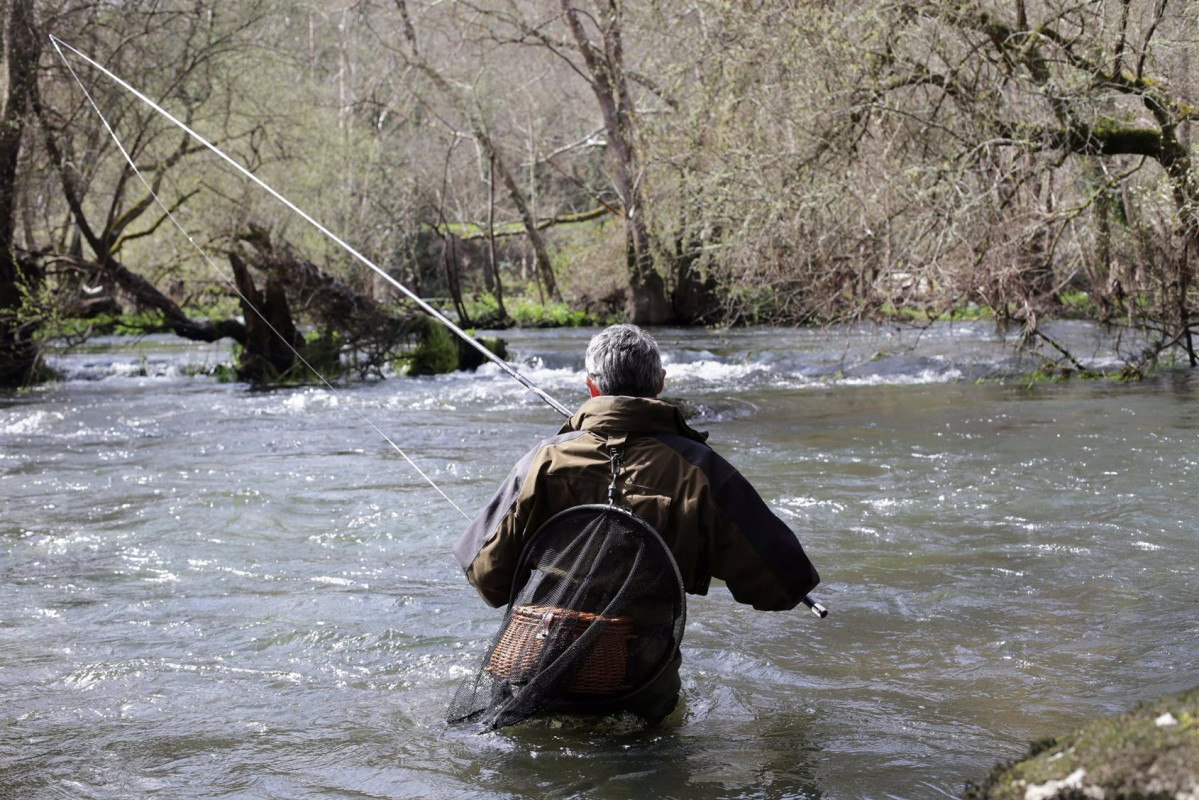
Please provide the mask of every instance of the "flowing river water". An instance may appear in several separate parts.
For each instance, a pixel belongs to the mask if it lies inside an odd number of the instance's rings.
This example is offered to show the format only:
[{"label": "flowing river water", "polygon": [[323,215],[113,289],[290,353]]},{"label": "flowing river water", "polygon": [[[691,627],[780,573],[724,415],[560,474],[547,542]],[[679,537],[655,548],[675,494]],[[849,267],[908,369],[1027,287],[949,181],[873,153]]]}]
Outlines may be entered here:
[{"label": "flowing river water", "polygon": [[[99,342],[52,358],[62,382],[0,399],[0,798],[927,798],[951,797],[1035,740],[1199,682],[1195,528],[1199,501],[1199,372],[1173,370],[1141,384],[1081,381],[1038,383],[996,377],[1023,366],[989,325],[957,324],[919,332],[891,330],[657,331],[668,366],[667,395],[691,400],[712,445],[739,467],[798,534],[825,580],[813,595],[831,609],[823,621],[806,612],[764,613],[735,605],[721,585],[689,602],[681,708],[660,727],[540,723],[481,736],[442,721],[455,685],[471,670],[500,618],[464,582],[448,550],[466,521],[371,426],[385,432],[468,515],[479,509],[513,461],[562,418],[496,369],[422,379],[397,378],[344,390],[308,388],[258,392],[189,373],[228,358],[226,349],[161,338]],[[507,332],[513,359],[535,382],[570,407],[582,401],[581,353],[592,330]],[[1110,359],[1113,344],[1088,325],[1061,325],[1055,335],[1091,361]]]}]

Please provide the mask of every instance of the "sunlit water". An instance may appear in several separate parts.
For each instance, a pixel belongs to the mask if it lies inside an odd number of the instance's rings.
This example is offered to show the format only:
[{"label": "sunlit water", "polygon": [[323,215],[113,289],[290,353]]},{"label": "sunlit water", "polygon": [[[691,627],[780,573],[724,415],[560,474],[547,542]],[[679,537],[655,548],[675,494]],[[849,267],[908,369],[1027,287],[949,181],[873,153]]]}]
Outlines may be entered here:
[{"label": "sunlit water", "polygon": [[[557,413],[496,370],[423,379],[396,378],[351,390],[303,389],[257,392],[186,373],[227,358],[223,350],[160,339],[112,343],[54,358],[66,380],[0,403],[0,798],[933,798],[955,796],[996,761],[1020,754],[1026,742],[1197,683],[1196,486],[1199,482],[1199,374],[1176,371],[1137,386],[1083,381],[1033,385],[997,376],[1022,366],[987,326],[957,325],[923,332],[661,331],[669,374],[667,394],[693,401],[715,447],[741,468],[799,535],[825,579],[815,595],[832,610],[824,621],[799,611],[771,615],[735,605],[721,586],[690,603],[685,649],[683,707],[658,729],[534,725],[483,737],[442,722],[454,685],[471,669],[499,620],[463,581],[448,551],[466,520],[481,506],[514,459],[561,423]],[[581,401],[581,352],[590,331],[506,333],[521,369],[568,406]],[[1094,329],[1064,325],[1057,334],[1092,363],[1114,358]],[[388,435],[450,499],[437,493],[372,426]]]}]

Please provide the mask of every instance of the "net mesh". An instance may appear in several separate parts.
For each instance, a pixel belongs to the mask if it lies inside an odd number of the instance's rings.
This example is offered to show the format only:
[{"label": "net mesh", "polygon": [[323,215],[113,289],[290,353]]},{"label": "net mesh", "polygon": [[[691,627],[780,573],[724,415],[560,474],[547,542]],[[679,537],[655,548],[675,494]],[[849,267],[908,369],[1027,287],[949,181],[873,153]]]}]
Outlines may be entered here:
[{"label": "net mesh", "polygon": [[582,505],[563,511],[546,522],[526,545],[514,582],[515,591],[501,627],[484,654],[477,672],[461,683],[450,706],[449,722],[473,722],[492,731],[542,714],[618,711],[621,703],[653,683],[677,654],[685,622],[685,594],[674,557],[652,526],[625,509],[610,505]]}]

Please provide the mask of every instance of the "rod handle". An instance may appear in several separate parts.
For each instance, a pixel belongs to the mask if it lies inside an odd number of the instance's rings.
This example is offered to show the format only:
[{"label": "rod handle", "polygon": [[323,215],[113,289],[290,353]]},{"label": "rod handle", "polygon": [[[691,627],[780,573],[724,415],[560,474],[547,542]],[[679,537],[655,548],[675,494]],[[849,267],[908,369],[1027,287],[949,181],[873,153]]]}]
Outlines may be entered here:
[{"label": "rod handle", "polygon": [[828,614],[828,610],[824,606],[807,596],[805,596],[802,601],[817,617],[824,619]]}]

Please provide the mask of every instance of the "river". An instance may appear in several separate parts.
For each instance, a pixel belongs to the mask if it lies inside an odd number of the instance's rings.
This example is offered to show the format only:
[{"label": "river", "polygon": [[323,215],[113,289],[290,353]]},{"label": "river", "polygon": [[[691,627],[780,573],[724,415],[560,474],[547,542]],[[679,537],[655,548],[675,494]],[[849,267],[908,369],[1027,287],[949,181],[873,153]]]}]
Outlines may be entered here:
[{"label": "river", "polygon": [[[689,601],[681,709],[660,726],[537,724],[480,736],[442,721],[454,687],[472,668],[500,618],[464,583],[448,549],[518,455],[561,424],[558,414],[492,366],[471,374],[387,380],[350,389],[302,388],[262,392],[192,374],[228,357],[226,349],[163,338],[102,340],[51,357],[63,380],[0,402],[0,798],[834,798],[948,798],[1035,740],[1199,682],[1195,525],[1199,510],[1199,372],[1171,370],[1138,385],[1076,380],[1050,384],[1000,377],[1026,366],[988,325],[962,323],[916,332],[882,328],[844,330],[657,331],[669,369],[666,395],[691,400],[713,446],[740,468],[799,536],[824,578],[813,596],[831,609],[823,621],[806,612],[762,613],[734,604],[722,586]],[[581,354],[591,330],[506,332],[514,363],[569,407],[582,401]],[[1111,361],[1114,343],[1086,324],[1061,324],[1054,335],[1093,363]],[[398,451],[410,458],[449,499],[431,487]]]}]

